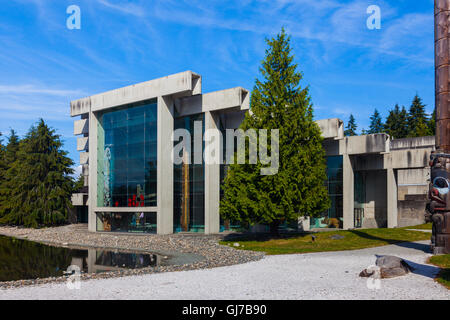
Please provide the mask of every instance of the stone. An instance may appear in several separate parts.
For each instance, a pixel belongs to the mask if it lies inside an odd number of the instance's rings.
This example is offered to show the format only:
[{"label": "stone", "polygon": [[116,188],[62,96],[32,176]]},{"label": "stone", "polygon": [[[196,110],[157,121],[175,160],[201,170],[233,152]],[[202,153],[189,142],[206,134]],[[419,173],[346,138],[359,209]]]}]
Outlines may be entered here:
[{"label": "stone", "polygon": [[338,240],[346,238],[345,237],[341,235],[332,235],[330,238],[334,240]]},{"label": "stone", "polygon": [[[398,257],[386,255],[387,256],[377,256],[376,265],[379,269],[379,273],[377,276],[383,279],[386,278],[391,278],[406,275],[414,269],[407,264],[404,260]],[[376,272],[371,267],[371,270],[365,269],[358,275],[361,277],[368,277],[375,276]]]},{"label": "stone", "polygon": [[381,278],[390,278],[394,277],[401,276],[408,274],[412,269],[404,260],[398,257],[386,255],[387,256],[378,256],[376,261],[376,265],[380,268]]}]

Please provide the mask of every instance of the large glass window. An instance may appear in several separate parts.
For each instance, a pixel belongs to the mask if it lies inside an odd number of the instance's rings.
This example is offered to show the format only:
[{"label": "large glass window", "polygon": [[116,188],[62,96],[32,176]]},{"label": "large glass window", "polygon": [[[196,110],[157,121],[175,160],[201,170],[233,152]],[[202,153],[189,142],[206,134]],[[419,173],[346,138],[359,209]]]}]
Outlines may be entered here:
[{"label": "large glass window", "polygon": [[[204,175],[205,173],[203,159],[201,164],[194,164],[194,122],[198,121],[202,122],[202,137],[204,129],[204,114],[199,114],[175,119],[174,124],[175,129],[183,128],[189,131],[191,135],[191,160],[191,164],[186,164],[174,165],[174,221],[173,219],[174,232],[204,232],[205,214]],[[180,143],[175,140],[174,144]],[[205,148],[202,144],[202,150]]]},{"label": "large glass window", "polygon": [[128,105],[115,110],[102,113],[98,115],[98,171],[98,192],[97,203],[99,207],[157,207],[157,105],[156,100],[136,104]]},{"label": "large glass window", "polygon": [[331,227],[338,228],[342,227],[343,219],[343,156],[330,156],[326,158],[327,166],[327,179],[326,184],[331,202],[331,206],[327,211],[323,213],[321,217],[315,218],[311,218],[311,228],[316,228]]},{"label": "large glass window", "polygon": [[122,212],[118,213],[110,212],[105,213],[97,213],[97,223],[96,227],[97,231],[114,232],[156,233],[157,229],[156,220],[156,212],[140,212],[132,213]]}]

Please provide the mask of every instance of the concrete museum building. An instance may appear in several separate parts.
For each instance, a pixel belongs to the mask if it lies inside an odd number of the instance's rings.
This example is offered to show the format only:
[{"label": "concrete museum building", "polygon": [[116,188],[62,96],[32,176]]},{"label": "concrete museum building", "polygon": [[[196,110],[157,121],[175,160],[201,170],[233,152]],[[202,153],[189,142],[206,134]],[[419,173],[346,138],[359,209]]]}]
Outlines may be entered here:
[{"label": "concrete museum building", "polygon": [[[163,234],[186,232],[217,233],[230,228],[230,223],[221,219],[219,214],[220,186],[224,176],[225,165],[213,163],[174,164],[172,160],[173,141],[172,134],[176,129],[186,129],[194,135],[195,130],[219,129],[222,133],[227,129],[237,129],[249,108],[249,92],[240,87],[202,94],[202,76],[190,71],[176,74],[95,95],[71,102],[71,116],[80,118],[74,122],[74,134],[78,136],[77,145],[86,186],[72,197],[79,221],[87,220],[91,232],[145,232]],[[352,228],[397,227],[422,223],[426,199],[429,155],[434,148],[434,137],[428,137],[393,140],[385,134],[344,137],[344,122],[336,118],[316,121],[322,131],[327,158],[327,184],[332,205],[321,217],[300,219],[293,227],[305,230],[330,227],[348,229]],[[201,149],[191,141],[193,151],[190,156],[203,152],[204,144],[200,143]],[[265,230],[265,226],[255,226],[253,230]],[[200,128],[194,123],[201,123]]]}]

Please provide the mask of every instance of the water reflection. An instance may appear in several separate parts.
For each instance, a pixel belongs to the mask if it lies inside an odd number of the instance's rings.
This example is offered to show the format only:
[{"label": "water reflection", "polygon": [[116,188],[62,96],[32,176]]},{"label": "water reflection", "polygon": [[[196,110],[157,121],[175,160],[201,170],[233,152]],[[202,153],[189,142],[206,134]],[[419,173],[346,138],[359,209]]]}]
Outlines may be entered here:
[{"label": "water reflection", "polygon": [[168,264],[168,260],[157,254],[124,253],[122,252],[93,249],[76,249],[50,246],[34,242],[7,237],[0,236],[0,281],[11,281],[62,276],[70,265],[75,265],[79,267],[81,271],[89,273],[95,273],[113,271],[124,269],[132,269]]}]

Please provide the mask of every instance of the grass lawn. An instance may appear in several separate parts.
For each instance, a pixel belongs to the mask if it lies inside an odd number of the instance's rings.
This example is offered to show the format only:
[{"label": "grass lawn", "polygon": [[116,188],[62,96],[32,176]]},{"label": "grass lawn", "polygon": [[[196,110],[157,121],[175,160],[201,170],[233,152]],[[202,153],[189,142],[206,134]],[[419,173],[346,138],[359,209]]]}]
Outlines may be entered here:
[{"label": "grass lawn", "polygon": [[[379,229],[365,229],[340,231],[318,232],[313,234],[316,238],[313,243],[311,234],[281,235],[277,238],[272,238],[266,235],[250,235],[245,237],[221,241],[221,244],[228,245],[232,245],[237,242],[240,244],[239,249],[265,252],[269,255],[282,254],[307,253],[314,252],[335,251],[350,250],[381,246],[391,244],[402,242],[425,240],[429,240],[431,236],[429,233],[414,231],[409,231],[402,228],[390,229],[381,228]],[[333,235],[343,236],[343,239],[332,239]]]},{"label": "grass lawn", "polygon": [[443,269],[441,271],[440,273],[436,279],[437,281],[445,286],[449,289],[450,289],[450,254],[446,254],[448,255],[442,255],[434,256],[430,258],[429,262]]},{"label": "grass lawn", "polygon": [[402,227],[402,229],[417,229],[428,230],[432,230],[432,223],[427,223],[423,224],[414,226],[406,227]]}]

